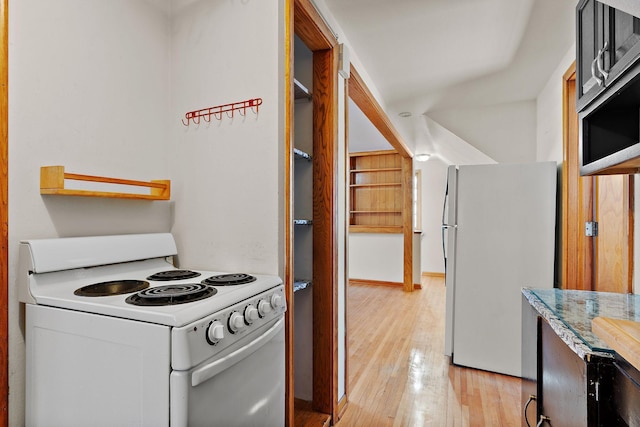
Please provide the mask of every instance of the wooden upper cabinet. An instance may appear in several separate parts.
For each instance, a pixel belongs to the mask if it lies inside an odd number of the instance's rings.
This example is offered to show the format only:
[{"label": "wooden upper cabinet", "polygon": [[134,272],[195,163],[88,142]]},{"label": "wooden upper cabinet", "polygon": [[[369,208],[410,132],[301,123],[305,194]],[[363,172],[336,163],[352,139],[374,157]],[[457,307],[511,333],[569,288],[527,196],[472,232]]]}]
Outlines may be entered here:
[{"label": "wooden upper cabinet", "polygon": [[387,233],[403,233],[403,199],[402,158],[395,150],[385,151],[350,153],[350,232]]}]

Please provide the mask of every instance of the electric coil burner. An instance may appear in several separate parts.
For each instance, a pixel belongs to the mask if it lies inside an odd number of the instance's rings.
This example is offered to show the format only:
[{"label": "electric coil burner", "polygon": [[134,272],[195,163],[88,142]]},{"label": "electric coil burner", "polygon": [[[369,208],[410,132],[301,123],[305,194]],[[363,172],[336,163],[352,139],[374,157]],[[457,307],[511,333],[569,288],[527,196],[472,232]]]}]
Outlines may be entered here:
[{"label": "electric coil burner", "polygon": [[113,281],[97,283],[85,286],[75,290],[74,294],[79,296],[92,297],[110,296],[131,293],[140,291],[149,287],[149,282],[138,280],[119,280],[117,281]]},{"label": "electric coil burner", "polygon": [[229,286],[245,284],[253,282],[256,280],[256,277],[247,274],[241,273],[237,273],[233,274],[224,274],[220,275],[212,276],[202,281],[203,284],[215,286]]},{"label": "electric coil burner", "polygon": [[160,281],[168,281],[188,279],[197,277],[201,275],[200,273],[194,271],[188,270],[169,270],[156,273],[148,277],[147,276],[147,280]]},{"label": "electric coil burner", "polygon": [[142,306],[158,306],[182,304],[200,300],[207,298],[216,294],[217,290],[210,286],[194,283],[196,284],[181,284],[161,286],[148,288],[128,297],[125,301],[130,304]]}]

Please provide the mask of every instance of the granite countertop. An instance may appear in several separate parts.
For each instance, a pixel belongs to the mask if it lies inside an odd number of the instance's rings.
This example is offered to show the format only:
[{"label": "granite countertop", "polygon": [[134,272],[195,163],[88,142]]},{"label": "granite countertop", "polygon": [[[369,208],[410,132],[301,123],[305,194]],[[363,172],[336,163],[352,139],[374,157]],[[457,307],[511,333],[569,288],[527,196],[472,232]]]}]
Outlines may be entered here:
[{"label": "granite countertop", "polygon": [[603,357],[613,357],[614,351],[611,347],[592,332],[591,321],[596,317],[604,317],[635,321],[640,321],[640,295],[586,291],[554,289],[532,289],[526,288],[521,291],[532,306],[550,325],[558,335],[577,355],[586,360],[592,355]]}]

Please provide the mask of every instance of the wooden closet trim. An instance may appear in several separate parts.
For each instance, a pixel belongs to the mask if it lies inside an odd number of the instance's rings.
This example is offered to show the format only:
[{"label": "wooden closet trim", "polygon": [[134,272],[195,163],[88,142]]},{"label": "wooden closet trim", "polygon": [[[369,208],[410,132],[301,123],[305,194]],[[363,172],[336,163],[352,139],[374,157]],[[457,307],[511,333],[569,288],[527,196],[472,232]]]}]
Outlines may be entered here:
[{"label": "wooden closet trim", "polygon": [[[291,45],[294,32],[313,53],[313,175],[314,179],[313,198],[313,314],[313,410],[331,415],[334,422],[338,419],[339,404],[338,399],[338,353],[337,224],[338,112],[337,39],[310,0],[286,0],[293,3],[293,30],[288,37],[286,51],[290,55],[286,59],[287,63],[286,130],[287,172],[286,227],[287,251],[286,284],[288,301],[293,302],[293,207],[292,203],[293,185],[292,153],[293,147],[293,57]],[[293,339],[293,303],[287,317],[289,325],[286,339],[287,351],[287,371],[290,376],[287,380],[287,422],[290,427],[294,426]]]},{"label": "wooden closet trim", "polygon": [[293,327],[295,306],[292,302],[294,297],[293,286],[294,281],[293,266],[293,206],[293,167],[294,163],[293,154],[293,110],[294,106],[293,95],[293,58],[292,51],[294,32],[294,0],[285,0],[284,29],[285,83],[284,97],[285,159],[285,176],[284,180],[285,190],[285,240],[284,244],[285,268],[284,276],[285,292],[285,297],[288,302],[287,310],[285,314],[285,427],[294,427],[295,423],[294,368],[294,331]]},{"label": "wooden closet trim", "polygon": [[294,5],[294,23],[295,33],[311,51],[316,51],[330,49],[338,45],[337,40],[334,34],[328,26],[311,1],[312,0],[295,0]]},{"label": "wooden closet trim", "polygon": [[350,75],[348,87],[349,89],[349,96],[376,128],[380,131],[383,136],[402,157],[412,158],[412,154],[384,111],[366,85],[354,66],[351,63],[350,70]]},{"label": "wooden closet trim", "polygon": [[8,333],[8,0],[3,0],[0,5],[1,11],[2,30],[0,31],[2,55],[2,63],[0,67],[0,84],[2,91],[0,98],[0,224],[1,231],[0,236],[0,329],[2,337],[0,341],[0,388],[2,388],[0,404],[0,426],[8,426],[8,364],[9,356]]},{"label": "wooden closet trim", "polygon": [[338,49],[313,51],[313,248],[313,410],[330,414],[335,423],[338,416],[338,267],[337,235],[338,215],[337,206],[338,196],[337,179],[338,161],[337,90],[338,76],[337,71]]},{"label": "wooden closet trim", "polygon": [[413,176],[412,154],[394,127],[386,114],[366,85],[352,63],[350,69],[350,75],[348,87],[349,91],[349,96],[376,128],[380,131],[383,136],[402,157],[403,179],[410,184],[404,188],[403,198],[404,202],[403,215],[403,290],[409,292],[414,291],[413,276],[413,210],[411,184]]}]

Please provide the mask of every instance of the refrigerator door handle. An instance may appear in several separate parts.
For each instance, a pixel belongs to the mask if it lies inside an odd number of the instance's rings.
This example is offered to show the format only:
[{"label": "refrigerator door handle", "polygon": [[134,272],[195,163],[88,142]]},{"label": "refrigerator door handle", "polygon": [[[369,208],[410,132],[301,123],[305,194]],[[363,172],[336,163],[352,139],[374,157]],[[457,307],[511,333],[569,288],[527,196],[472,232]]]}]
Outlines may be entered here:
[{"label": "refrigerator door handle", "polygon": [[442,213],[442,230],[441,228],[442,240],[443,262],[445,274],[447,270],[447,258],[445,242],[445,230],[449,228],[449,226],[446,222],[445,216],[447,211],[447,207],[449,195],[449,177],[447,174],[447,178],[444,197]]},{"label": "refrigerator door handle", "polygon": [[457,228],[457,224],[452,225],[448,224],[442,224],[442,226],[440,226],[444,229],[453,228]]},{"label": "refrigerator door handle", "polygon": [[446,224],[445,214],[446,214],[447,205],[449,194],[449,180],[447,176],[447,180],[445,190],[442,213],[442,221],[441,221],[443,225]]}]

